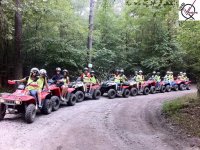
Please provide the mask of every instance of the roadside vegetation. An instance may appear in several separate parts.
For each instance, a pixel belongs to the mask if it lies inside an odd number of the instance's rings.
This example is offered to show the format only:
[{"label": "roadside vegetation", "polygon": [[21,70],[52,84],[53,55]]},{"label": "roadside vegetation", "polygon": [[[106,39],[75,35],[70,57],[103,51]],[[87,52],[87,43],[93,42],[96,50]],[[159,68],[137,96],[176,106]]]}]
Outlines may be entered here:
[{"label": "roadside vegetation", "polygon": [[195,94],[191,94],[174,100],[169,102],[166,102],[163,106],[163,112],[168,121],[172,123],[173,125],[177,126],[180,130],[181,131],[185,132],[187,135],[196,136],[200,137],[200,99],[196,97],[198,96]]}]

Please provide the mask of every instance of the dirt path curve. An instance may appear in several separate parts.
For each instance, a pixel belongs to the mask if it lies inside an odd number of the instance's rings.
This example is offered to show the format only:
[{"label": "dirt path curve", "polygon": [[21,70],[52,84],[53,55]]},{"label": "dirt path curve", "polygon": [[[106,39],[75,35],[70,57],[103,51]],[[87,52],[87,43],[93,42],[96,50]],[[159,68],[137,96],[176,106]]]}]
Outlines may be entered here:
[{"label": "dirt path curve", "polygon": [[27,124],[18,116],[7,116],[5,120],[0,123],[0,150],[76,150],[177,150],[193,150],[198,148],[191,147],[185,142],[174,138],[171,134],[163,129],[157,115],[159,115],[161,106],[164,101],[185,95],[197,91],[193,89],[189,91],[175,92],[143,96],[131,97],[127,99],[119,98],[111,100],[106,98],[102,98],[97,101],[92,100],[79,103],[73,107],[63,107],[56,112],[46,116],[44,115],[39,115],[33,124]]}]

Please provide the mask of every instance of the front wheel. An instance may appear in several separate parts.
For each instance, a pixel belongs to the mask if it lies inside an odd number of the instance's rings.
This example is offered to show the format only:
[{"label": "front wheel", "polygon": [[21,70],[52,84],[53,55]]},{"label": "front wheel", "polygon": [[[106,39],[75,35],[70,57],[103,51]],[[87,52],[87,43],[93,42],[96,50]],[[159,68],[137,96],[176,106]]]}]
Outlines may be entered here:
[{"label": "front wheel", "polygon": [[130,92],[131,96],[135,96],[139,93],[138,92],[137,88],[133,88],[135,87],[131,88],[131,94]]},{"label": "front wheel", "polygon": [[148,87],[145,87],[143,91],[143,95],[148,95],[150,91]]},{"label": "front wheel", "polygon": [[99,90],[95,90],[93,94],[93,99],[97,100],[100,99],[101,95],[101,91]]},{"label": "front wheel", "polygon": [[150,89],[151,94],[155,94],[156,93],[156,89],[155,86],[152,86]]},{"label": "front wheel", "polygon": [[108,92],[108,96],[110,99],[114,99],[116,96],[116,91],[114,89],[110,89]]},{"label": "front wheel", "polygon": [[34,122],[36,115],[36,106],[33,104],[29,104],[26,109],[25,114],[25,119],[27,123],[31,123]]},{"label": "front wheel", "polygon": [[183,91],[184,89],[184,84],[180,84],[179,89],[179,90]]},{"label": "front wheel", "polygon": [[0,120],[3,120],[5,116],[6,112],[6,105],[4,104],[0,104]]},{"label": "front wheel", "polygon": [[83,101],[85,97],[83,92],[82,91],[78,91],[75,93],[77,98],[77,102],[82,102]]},{"label": "front wheel", "polygon": [[166,92],[170,92],[171,90],[171,88],[168,84],[166,87]]},{"label": "front wheel", "polygon": [[161,93],[165,93],[166,88],[165,90],[165,86],[162,85],[160,91]]},{"label": "front wheel", "polygon": [[130,90],[129,89],[125,89],[123,93],[123,97],[126,98],[128,98],[130,95]]},{"label": "front wheel", "polygon": [[46,114],[50,114],[52,111],[52,101],[48,99],[45,99],[43,105],[42,109],[42,113]]},{"label": "front wheel", "polygon": [[174,90],[177,91],[178,91],[178,85],[174,85]]},{"label": "front wheel", "polygon": [[189,84],[186,85],[186,90],[190,90],[191,89]]},{"label": "front wheel", "polygon": [[51,97],[52,105],[52,109],[53,111],[57,111],[59,109],[61,101],[60,103],[60,100],[58,96],[53,96]]},{"label": "front wheel", "polygon": [[71,93],[69,100],[67,103],[69,106],[74,106],[76,104],[77,98],[75,94]]}]

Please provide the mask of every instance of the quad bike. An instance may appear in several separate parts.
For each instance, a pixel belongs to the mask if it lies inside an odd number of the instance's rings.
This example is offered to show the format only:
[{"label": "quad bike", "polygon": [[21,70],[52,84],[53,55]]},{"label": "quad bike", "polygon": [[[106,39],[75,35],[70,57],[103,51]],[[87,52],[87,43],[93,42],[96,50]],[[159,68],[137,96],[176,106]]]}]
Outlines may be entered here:
[{"label": "quad bike", "polygon": [[102,82],[101,90],[100,88],[102,95],[105,93],[107,93],[109,98],[112,99],[116,97],[117,96],[123,96],[124,98],[128,98],[130,94],[130,86],[128,82],[128,84],[124,84],[122,83],[119,85],[115,84],[117,83],[111,80],[107,81],[103,83]]},{"label": "quad bike", "polygon": [[172,90],[177,91],[179,90],[177,83],[175,81],[163,80],[163,81],[165,88],[166,93],[167,92],[171,92]]},{"label": "quad bike", "polygon": [[76,103],[77,99],[75,93],[75,88],[69,87],[66,95],[64,100],[61,99],[61,95],[62,91],[60,87],[58,87],[55,83],[55,81],[51,80],[48,81],[49,86],[49,90],[51,91],[52,110],[55,111],[57,111],[60,107],[61,104],[65,105],[74,106]]},{"label": "quad bike", "polygon": [[150,90],[151,95],[152,94],[156,94],[154,93],[159,92],[164,93],[165,91],[165,83],[163,81],[157,82],[153,79],[151,77],[147,82],[149,86]]},{"label": "quad bike", "polygon": [[134,80],[129,80],[128,83],[129,81],[130,91],[130,95],[132,96],[141,95],[139,94],[148,95],[150,91],[150,87],[148,86],[150,86],[148,82],[144,81],[143,83],[136,84],[138,83]]},{"label": "quad bike", "polygon": [[[24,85],[22,84],[20,84],[17,89],[14,93],[2,93],[0,97],[0,120],[3,120],[5,115],[6,115],[6,112],[13,114],[20,113],[24,114],[25,119],[27,123],[31,123],[34,122],[36,115],[37,110],[36,109],[37,101],[34,97],[30,95],[28,90],[26,90]],[[52,105],[51,96],[49,92],[47,91],[42,91],[41,95],[42,101],[42,109],[41,107],[40,111],[45,114],[50,114],[52,111]],[[8,79],[8,84],[16,84],[16,82],[9,80]],[[28,85],[31,86],[38,86],[34,84],[33,84]]]},{"label": "quad bike", "polygon": [[87,87],[85,90],[84,86],[85,86],[83,82],[82,82],[79,77],[78,80],[72,83],[71,83],[70,87],[73,87],[75,90],[75,94],[77,98],[77,102],[81,102],[86,98],[97,100],[100,99],[101,95],[100,86],[99,84],[91,84],[87,85]]},{"label": "quad bike", "polygon": [[182,91],[185,90],[190,90],[191,89],[190,86],[190,81],[187,81],[178,79],[176,80],[175,81],[178,86],[178,89]]}]

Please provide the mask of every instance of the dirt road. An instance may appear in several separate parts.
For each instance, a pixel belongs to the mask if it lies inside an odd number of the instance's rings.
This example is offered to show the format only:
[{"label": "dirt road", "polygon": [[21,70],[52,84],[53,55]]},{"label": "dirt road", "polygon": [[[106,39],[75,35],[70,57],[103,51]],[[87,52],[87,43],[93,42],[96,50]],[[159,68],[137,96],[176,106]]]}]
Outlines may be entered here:
[{"label": "dirt road", "polygon": [[195,150],[199,148],[192,147],[186,142],[173,137],[172,134],[165,130],[160,122],[159,117],[161,105],[165,101],[197,91],[193,89],[189,91],[175,92],[143,96],[131,97],[127,99],[123,98],[119,98],[111,100],[104,97],[97,101],[91,100],[76,104],[74,107],[63,107],[56,112],[46,116],[44,115],[39,115],[33,124],[27,124],[18,116],[7,116],[5,120],[0,123],[0,150],[76,150],[177,150]]}]

